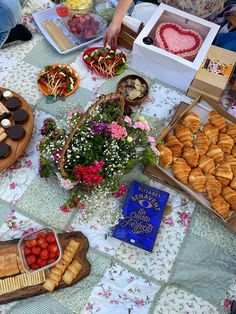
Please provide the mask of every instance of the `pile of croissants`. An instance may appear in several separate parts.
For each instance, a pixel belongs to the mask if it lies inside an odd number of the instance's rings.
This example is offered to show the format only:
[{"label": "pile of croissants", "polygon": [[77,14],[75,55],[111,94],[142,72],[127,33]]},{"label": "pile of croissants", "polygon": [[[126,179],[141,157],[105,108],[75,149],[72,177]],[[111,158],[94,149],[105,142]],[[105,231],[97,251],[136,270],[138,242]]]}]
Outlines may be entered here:
[{"label": "pile of croissants", "polygon": [[157,144],[157,148],[160,153],[159,164],[166,169],[172,167],[173,175],[182,183],[188,185],[195,191],[199,193],[204,193],[204,195],[211,203],[211,207],[220,215],[225,219],[229,217],[231,211],[236,211],[236,124],[229,124],[220,114],[215,111],[211,111],[208,116],[208,122],[204,125],[202,124],[199,116],[193,112],[188,113],[176,126],[173,131],[173,135],[169,135],[164,139],[164,143]]}]

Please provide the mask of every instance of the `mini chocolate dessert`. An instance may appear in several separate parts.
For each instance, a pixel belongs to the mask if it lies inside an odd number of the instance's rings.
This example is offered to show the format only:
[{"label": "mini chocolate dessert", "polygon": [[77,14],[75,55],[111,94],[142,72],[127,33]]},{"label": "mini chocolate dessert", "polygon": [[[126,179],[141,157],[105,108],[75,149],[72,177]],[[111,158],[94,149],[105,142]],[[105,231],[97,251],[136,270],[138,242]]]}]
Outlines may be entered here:
[{"label": "mini chocolate dessert", "polygon": [[29,119],[29,115],[28,112],[23,109],[20,109],[16,110],[13,114],[13,118],[16,124],[23,124]]},{"label": "mini chocolate dessert", "polygon": [[2,121],[4,119],[9,119],[10,118],[12,114],[9,112],[5,112],[1,115],[0,116],[0,121]]},{"label": "mini chocolate dessert", "polygon": [[17,97],[13,96],[13,97],[7,99],[5,103],[5,106],[8,110],[13,111],[18,109],[21,105],[21,100]]},{"label": "mini chocolate dessert", "polygon": [[26,132],[24,128],[22,126],[18,125],[14,125],[14,126],[6,130],[7,133],[9,137],[13,140],[19,140],[23,138],[25,136]]},{"label": "mini chocolate dessert", "polygon": [[11,147],[8,145],[4,143],[0,143],[0,159],[4,159],[4,158],[8,157],[11,152]]}]

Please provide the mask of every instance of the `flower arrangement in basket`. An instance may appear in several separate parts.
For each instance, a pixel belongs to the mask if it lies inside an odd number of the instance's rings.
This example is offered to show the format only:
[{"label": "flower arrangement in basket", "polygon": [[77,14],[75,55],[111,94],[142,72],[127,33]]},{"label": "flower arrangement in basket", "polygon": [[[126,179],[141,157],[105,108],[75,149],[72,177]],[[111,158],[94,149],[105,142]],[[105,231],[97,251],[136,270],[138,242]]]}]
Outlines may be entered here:
[{"label": "flower arrangement in basket", "polygon": [[145,164],[149,163],[156,164],[158,156],[158,152],[155,147],[155,139],[150,136],[151,129],[145,118],[130,114],[129,108],[124,105],[124,100],[120,94],[111,94],[107,95],[103,95],[94,102],[84,114],[79,109],[69,113],[66,122],[60,128],[53,119],[46,119],[41,132],[43,136],[39,144],[40,158],[40,175],[45,178],[49,177],[52,173],[56,174],[62,187],[66,189],[71,189],[71,197],[63,207],[64,212],[74,207],[83,207],[83,204],[80,192],[89,192],[94,189],[109,190],[115,196],[121,196],[126,191],[125,186],[121,183],[121,179],[124,174],[130,172],[136,164]]}]

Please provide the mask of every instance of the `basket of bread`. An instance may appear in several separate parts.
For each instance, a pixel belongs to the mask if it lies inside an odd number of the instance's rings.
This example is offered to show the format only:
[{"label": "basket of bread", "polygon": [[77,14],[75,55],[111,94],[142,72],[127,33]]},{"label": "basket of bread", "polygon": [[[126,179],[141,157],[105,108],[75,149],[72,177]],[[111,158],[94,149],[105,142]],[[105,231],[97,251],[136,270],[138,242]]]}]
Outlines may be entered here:
[{"label": "basket of bread", "polygon": [[167,129],[163,133],[157,141],[157,148],[160,153],[159,163],[157,167],[164,179],[186,192],[195,200],[212,211],[227,223],[235,216],[236,208],[236,119],[215,106],[213,107],[204,102],[198,103],[199,98],[190,106],[185,104],[185,109],[175,117],[174,123]]}]

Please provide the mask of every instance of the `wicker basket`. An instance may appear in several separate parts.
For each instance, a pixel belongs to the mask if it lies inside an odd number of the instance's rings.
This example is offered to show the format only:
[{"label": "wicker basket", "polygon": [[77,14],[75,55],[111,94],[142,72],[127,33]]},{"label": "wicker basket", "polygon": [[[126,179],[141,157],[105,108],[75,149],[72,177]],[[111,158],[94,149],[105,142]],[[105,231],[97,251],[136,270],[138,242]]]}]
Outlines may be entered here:
[{"label": "wicker basket", "polygon": [[[64,145],[59,163],[60,170],[63,177],[67,177],[67,174],[64,168],[64,165],[65,155],[68,148],[72,139],[79,128],[86,120],[91,113],[99,106],[103,106],[104,105],[109,101],[114,100],[119,101],[119,109],[118,107],[119,112],[119,116],[117,122],[119,123],[121,122],[123,118],[124,108],[124,99],[120,94],[112,93],[111,94],[105,95],[100,96],[88,109],[83,115],[75,126],[72,130],[69,136]],[[90,190],[93,188],[85,187],[81,187],[83,186],[79,187],[82,188],[86,190]]]}]

